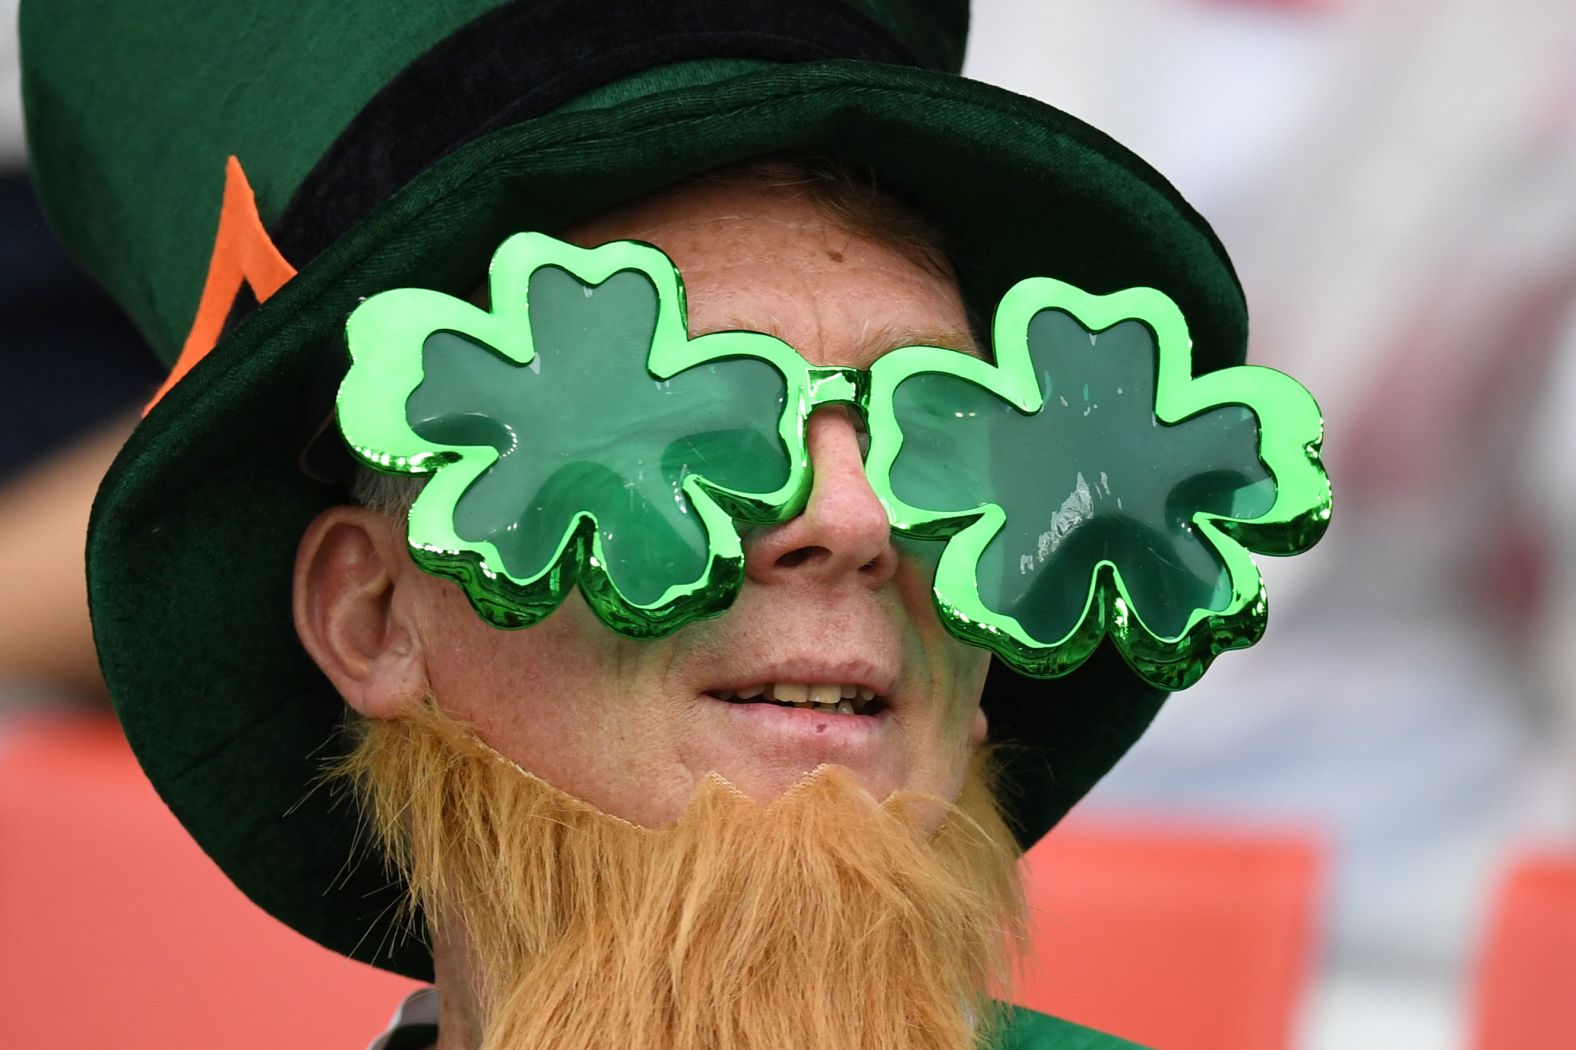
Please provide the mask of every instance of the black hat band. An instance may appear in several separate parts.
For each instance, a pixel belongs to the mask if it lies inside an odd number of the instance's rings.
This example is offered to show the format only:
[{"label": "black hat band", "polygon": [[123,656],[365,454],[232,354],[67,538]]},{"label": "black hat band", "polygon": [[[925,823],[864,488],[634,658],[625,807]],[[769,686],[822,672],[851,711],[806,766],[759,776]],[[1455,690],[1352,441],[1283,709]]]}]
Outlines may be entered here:
[{"label": "black hat band", "polygon": [[463,26],[406,67],[352,120],[303,181],[278,222],[273,238],[286,258],[303,266],[436,160],[486,133],[541,116],[592,90],[647,69],[683,61],[724,58],[787,62],[854,59],[913,66],[921,64],[906,46],[874,21],[836,0],[798,0],[784,5],[750,0],[512,0]]}]

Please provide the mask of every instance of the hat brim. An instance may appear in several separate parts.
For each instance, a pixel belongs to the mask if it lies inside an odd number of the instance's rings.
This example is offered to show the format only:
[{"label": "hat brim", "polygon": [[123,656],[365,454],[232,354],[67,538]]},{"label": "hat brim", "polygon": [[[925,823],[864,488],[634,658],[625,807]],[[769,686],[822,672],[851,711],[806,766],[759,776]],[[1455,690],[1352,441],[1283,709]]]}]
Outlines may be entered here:
[{"label": "hat brim", "polygon": [[[345,494],[305,476],[297,460],[309,435],[290,424],[321,395],[323,371],[343,367],[343,322],[360,297],[408,284],[462,291],[477,281],[491,248],[517,229],[551,230],[691,174],[745,157],[783,151],[821,153],[873,168],[884,184],[939,224],[950,239],[966,298],[983,314],[1018,277],[1050,274],[1098,294],[1137,285],[1159,288],[1179,304],[1190,322],[1199,372],[1241,361],[1247,314],[1230,261],[1207,225],[1156,172],[1105,135],[1048,106],[959,77],[911,69],[841,62],[785,66],[589,111],[565,112],[492,133],[443,159],[329,249],[243,322],[157,405],[130,439],[100,489],[89,536],[89,593],[103,669],[128,737],[153,784],[196,840],[247,895],[282,921],[334,950],[413,977],[432,976],[427,945],[395,928],[401,891],[362,842],[354,805],[316,786],[323,766],[343,749],[344,704],[299,646],[291,619],[291,566],[304,525]],[[1162,700],[1106,649],[1067,679],[1034,682],[993,666],[984,701],[1008,766],[1004,801],[1024,843],[1032,843],[1102,776],[1149,723]]]}]

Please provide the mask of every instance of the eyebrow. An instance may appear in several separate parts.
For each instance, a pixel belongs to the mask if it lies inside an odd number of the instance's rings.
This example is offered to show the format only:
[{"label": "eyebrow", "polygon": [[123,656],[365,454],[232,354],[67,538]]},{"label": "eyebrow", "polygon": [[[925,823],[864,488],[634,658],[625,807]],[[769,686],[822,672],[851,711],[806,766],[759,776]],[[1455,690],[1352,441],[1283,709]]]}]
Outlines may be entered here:
[{"label": "eyebrow", "polygon": [[[863,333],[853,349],[854,360],[870,363],[889,351],[906,346],[934,346],[989,360],[969,331],[947,327],[939,328],[906,327],[898,324],[886,324]],[[756,331],[773,336],[791,344],[772,323],[748,322],[738,318],[730,318],[725,324],[697,329],[690,334],[692,338],[724,331]]]},{"label": "eyebrow", "polygon": [[861,357],[872,360],[893,349],[906,346],[933,346],[984,358],[984,354],[969,331],[950,328],[911,328],[893,325],[886,325],[868,333],[858,348]]}]

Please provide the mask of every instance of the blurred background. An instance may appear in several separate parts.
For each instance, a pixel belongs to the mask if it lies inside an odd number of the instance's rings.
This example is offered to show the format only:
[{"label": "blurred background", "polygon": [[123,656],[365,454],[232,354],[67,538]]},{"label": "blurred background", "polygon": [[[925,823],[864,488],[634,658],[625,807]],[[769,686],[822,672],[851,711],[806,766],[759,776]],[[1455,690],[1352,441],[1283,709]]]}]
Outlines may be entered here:
[{"label": "blurred background", "polygon": [[1576,833],[1576,665],[1571,624],[1576,426],[1576,5],[1560,0],[989,0],[978,5],[968,64],[973,75],[1052,103],[1100,127],[1156,165],[1213,224],[1236,262],[1251,307],[1251,359],[1291,372],[1321,399],[1337,512],[1321,546],[1292,561],[1261,560],[1270,598],[1270,627],[1263,645],[1221,658],[1199,686],[1172,699],[1148,734],[1091,798],[1084,812],[1134,812],[1312,828],[1326,848],[1322,952],[1299,1028],[1304,1047],[1452,1047],[1466,1045],[1474,966],[1496,881],[1514,854]]},{"label": "blurred background", "polygon": [[[1072,831],[1120,827],[1299,843],[1318,873],[1296,905],[1308,916],[1288,970],[1295,980],[1271,1044],[1314,1050],[1482,1048],[1480,991],[1495,906],[1511,864],[1530,853],[1569,850],[1576,834],[1576,584],[1576,432],[1576,3],[1551,0],[975,0],[968,75],[1043,99],[1100,127],[1158,167],[1212,223],[1234,257],[1251,306],[1253,360],[1290,371],[1322,401],[1337,512],[1322,545],[1294,561],[1261,560],[1273,609],[1265,642],[1221,659],[1199,686],[1170,700],[1150,733],[1084,805]],[[0,748],[44,712],[95,710],[104,701],[90,655],[78,568],[88,506],[98,476],[162,375],[126,323],[59,254],[39,216],[26,180],[17,91],[14,0],[0,0],[0,341],[12,365],[0,394]],[[1160,904],[1187,911],[1157,866],[1149,877]],[[1161,1050],[1184,1044],[1134,1031]]]}]

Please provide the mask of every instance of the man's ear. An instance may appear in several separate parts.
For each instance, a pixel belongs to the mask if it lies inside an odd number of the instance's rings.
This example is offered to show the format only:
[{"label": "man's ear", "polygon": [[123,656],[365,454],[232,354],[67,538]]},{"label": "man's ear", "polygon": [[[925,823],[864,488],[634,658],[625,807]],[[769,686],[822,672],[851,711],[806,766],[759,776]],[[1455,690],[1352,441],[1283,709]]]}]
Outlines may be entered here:
[{"label": "man's ear", "polygon": [[424,697],[429,687],[422,651],[410,614],[411,602],[395,600],[401,583],[410,589],[416,567],[409,557],[400,524],[369,508],[337,505],[320,513],[305,530],[297,551],[293,581],[293,616],[302,645],[350,706],[368,718],[391,718]]}]

